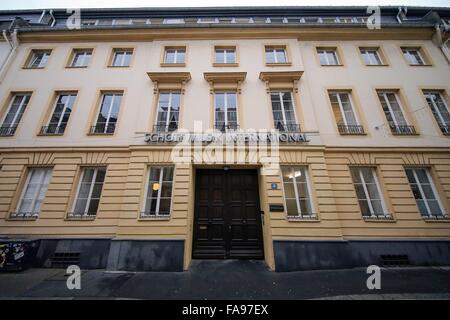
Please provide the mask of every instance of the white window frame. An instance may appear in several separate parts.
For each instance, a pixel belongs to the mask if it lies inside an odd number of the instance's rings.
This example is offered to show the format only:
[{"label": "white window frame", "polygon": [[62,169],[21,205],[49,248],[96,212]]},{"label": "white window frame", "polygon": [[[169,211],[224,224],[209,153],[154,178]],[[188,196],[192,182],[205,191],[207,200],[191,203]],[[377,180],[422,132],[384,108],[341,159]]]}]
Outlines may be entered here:
[{"label": "white window frame", "polygon": [[[287,219],[298,219],[307,218],[316,219],[317,216],[313,199],[312,189],[311,185],[311,181],[309,175],[309,167],[302,165],[285,165],[280,168],[281,175],[281,179],[283,186],[283,197],[284,197]],[[295,174],[292,179],[294,191],[295,198],[297,209],[297,214],[296,216],[288,214],[286,198],[286,194],[284,181],[282,167],[285,167],[297,169],[304,169],[305,177],[311,210],[312,212],[305,214],[301,212],[300,199]]]},{"label": "white window frame", "polygon": [[[78,184],[77,190],[72,206],[72,213],[76,215],[77,216],[79,215],[83,217],[90,216],[95,216],[97,215],[100,204],[100,200],[102,195],[103,189],[105,182],[107,170],[107,169],[108,168],[99,166],[100,167],[83,167],[82,170]],[[79,212],[74,212],[77,203],[83,180],[85,174],[87,169],[94,169],[94,172],[92,180],[91,180],[89,192],[85,207],[83,213]],[[99,169],[104,169],[105,171],[105,178],[103,182],[102,183],[102,189],[100,193],[99,204],[96,211],[95,215],[89,215],[88,212],[89,208],[92,198],[93,189],[94,187],[97,175]]]},{"label": "white window frame", "polygon": [[404,119],[407,126],[411,125],[410,124],[407,117],[405,116],[405,112],[402,105],[397,92],[387,91],[380,91],[377,93],[381,93],[386,104],[388,108],[390,114],[396,127],[403,126],[398,124],[398,119],[396,119],[395,114],[393,111],[392,107],[387,96],[388,93],[394,94],[397,104],[398,104],[401,111]]},{"label": "white window frame", "polygon": [[[147,165],[147,170],[145,186],[145,191],[143,205],[141,212],[141,218],[165,219],[171,219],[172,213],[174,193],[175,184],[174,182],[175,174],[175,170],[176,170],[175,166],[169,166]],[[160,214],[159,211],[161,197],[163,177],[164,175],[164,168],[173,168],[172,183],[170,206],[169,215]],[[148,199],[149,186],[150,180],[150,173],[152,168],[160,168],[160,176],[158,182],[160,187],[159,187],[157,196],[156,201],[157,201],[154,215],[146,212],[145,211]]]},{"label": "white window frame", "polygon": [[13,104],[16,97],[22,95],[22,99],[18,108],[11,123],[12,124],[7,127],[10,128],[14,128],[18,126],[20,121],[17,120],[19,113],[23,115],[28,104],[30,100],[28,102],[24,107],[24,105],[26,98],[26,97],[30,97],[31,100],[31,94],[25,93],[24,94],[20,93],[15,93],[12,97],[11,101],[9,105],[8,110],[3,117],[2,121],[2,125],[0,127],[4,127],[4,122],[6,119],[11,109]]},{"label": "white window frame", "polygon": [[[360,48],[360,53],[363,57],[363,60],[366,64],[367,65],[384,65],[384,62],[380,54],[379,53],[379,48]],[[377,59],[370,53],[373,52],[377,56],[380,63],[378,63]],[[367,64],[366,61],[365,56],[366,56],[369,63]]]},{"label": "white window frame", "polygon": [[[215,53],[215,63],[220,64],[236,64],[236,48],[224,48],[216,47],[214,51]],[[233,52],[234,54],[234,61],[230,62],[227,62],[227,58],[229,54],[230,51],[230,53]],[[218,52],[222,52],[223,54],[223,58],[224,58],[223,62],[217,60],[217,54]]]},{"label": "white window frame", "polygon": [[[104,132],[102,133],[107,133],[112,111],[116,97],[120,96],[122,100],[124,94],[120,93],[103,93],[100,102],[99,110],[96,117],[95,123],[95,127],[99,126],[98,125],[98,117],[102,110],[104,100],[106,95],[111,95],[112,97],[110,105],[108,107],[108,113],[107,118],[105,124]],[[120,112],[120,108],[121,106],[119,104],[119,109],[118,113]],[[115,128],[114,132],[117,129]]]},{"label": "white window frame", "polygon": [[[438,193],[431,175],[429,168],[421,167],[407,167],[404,169],[411,170],[412,172],[415,180],[415,184],[417,185],[427,211],[428,217],[428,218],[432,218],[439,217],[439,215],[433,215],[429,207],[428,203],[428,199],[425,195],[420,181],[417,176],[416,169],[421,169],[425,170],[430,186],[434,194],[435,198],[442,213],[442,218],[447,217],[447,215],[445,211],[442,203],[440,199],[439,193]],[[423,217],[423,215],[419,208],[418,207],[420,215]],[[418,208],[417,201],[413,195],[415,202],[416,200],[416,205]],[[408,184],[410,185],[410,189],[411,187],[410,183],[408,180]]]},{"label": "white window frame", "polygon": [[[181,48],[165,48],[164,53],[164,64],[184,64],[186,59],[186,48]],[[168,62],[167,59],[167,54],[169,50],[175,51],[174,52],[174,58],[173,62]],[[184,61],[180,62],[178,62],[178,57],[179,51],[184,53]]]},{"label": "white window frame", "polygon": [[[50,126],[50,122],[53,117],[54,112],[55,113],[58,102],[62,95],[63,96],[74,96],[74,99],[78,98],[77,97],[77,93],[61,93],[57,95],[56,100],[54,104],[53,110],[50,116],[47,126]],[[65,103],[56,127],[58,128],[60,127],[66,111],[68,107],[68,103]],[[73,104],[72,107],[73,109]]]},{"label": "white window frame", "polygon": [[219,23],[219,19],[217,18],[198,18],[197,23],[200,24],[214,24]]},{"label": "white window frame", "polygon": [[217,126],[216,117],[216,111],[217,107],[216,102],[216,95],[219,94],[224,94],[224,123],[225,127],[228,126],[228,94],[234,94],[236,97],[236,126],[239,126],[238,99],[237,92],[235,91],[225,91],[221,92],[214,92],[214,125]]},{"label": "white window frame", "polygon": [[[24,199],[25,194],[31,179],[32,174],[34,170],[43,170],[40,177],[39,188],[37,187],[30,207],[34,209],[35,203],[36,205],[37,198],[42,189],[43,183],[45,180],[47,173],[51,176],[48,178],[50,182],[53,172],[53,168],[49,167],[32,167],[28,169],[26,181],[22,190],[19,202],[17,204],[17,211],[14,216],[21,216],[25,217],[25,213],[30,213],[32,217],[38,217],[40,212],[20,212],[19,210],[21,206]],[[42,202],[44,201],[46,195],[44,195]],[[49,182],[46,188],[48,189]]]},{"label": "white window frame", "polygon": [[[430,91],[425,91],[423,92],[425,97],[430,99],[432,103],[432,107],[432,108],[436,111],[431,113],[436,114],[437,114],[439,119],[438,124],[440,123],[443,126],[449,126],[450,124],[450,123],[446,123],[437,105],[435,100],[431,98],[431,95],[439,95],[441,100],[442,100],[444,105],[446,108],[448,113],[450,114],[450,110],[447,103],[446,99],[444,99],[444,97],[441,92],[429,90]],[[431,107],[428,103],[428,100],[427,103],[429,106],[431,109]]]},{"label": "white window frame", "polygon": [[[331,48],[317,48],[317,53],[319,56],[319,63],[321,54],[323,54],[325,59],[326,64],[324,65],[342,65],[338,56],[337,49]],[[331,52],[334,57],[336,61],[336,63],[330,63],[328,56],[328,52],[329,53]],[[322,63],[321,65],[323,65]]]},{"label": "white window frame", "polygon": [[163,19],[163,24],[185,24],[185,19],[183,18],[167,18]]},{"label": "white window frame", "polygon": [[350,124],[353,125],[360,125],[360,121],[359,120],[356,112],[354,106],[352,96],[350,92],[340,91],[331,91],[328,93],[332,94],[336,94],[336,95],[338,102],[340,111],[345,125],[348,126],[348,121],[346,118],[346,114],[344,109],[343,104],[341,100],[341,94],[347,94],[349,98],[350,105],[355,119],[356,120],[356,124]]},{"label": "white window frame", "polygon": [[[92,58],[93,50],[91,49],[76,49],[73,51],[73,55],[72,60],[70,66],[74,68],[80,67],[79,68],[88,66],[91,58]],[[78,54],[81,54],[82,58],[82,60],[81,58],[82,64],[80,65],[75,65],[76,59]],[[90,57],[88,63],[86,63],[86,61],[88,54]]]},{"label": "white window frame", "polygon": [[[160,98],[160,94],[169,94],[169,100],[168,104],[167,117],[165,121],[165,128],[164,132],[167,132],[169,127],[170,120],[170,116],[172,109],[172,98],[173,94],[177,94],[180,95],[179,99],[180,103],[178,111],[178,116],[180,115],[181,107],[181,93],[178,91],[164,91],[159,93],[158,97],[157,114],[156,112],[155,126],[159,126],[158,121],[158,117],[160,110],[159,111]],[[180,120],[179,116],[178,118],[177,125],[177,129],[179,128]]]},{"label": "white window frame", "polygon": [[[411,65],[424,65],[426,64],[424,59],[420,51],[420,48],[402,48],[402,51],[403,55],[408,63]],[[412,51],[416,52],[420,59],[421,60],[420,63],[417,63],[417,60],[414,54],[411,54]]]},{"label": "white window frame", "polygon": [[[112,22],[113,27],[115,25],[131,25],[132,23],[132,19],[113,19]],[[118,21],[129,21],[126,23],[118,23]]]},{"label": "white window frame", "polygon": [[[28,63],[27,68],[34,69],[41,69],[46,67],[48,62],[48,60],[51,54],[51,51],[49,50],[32,50],[31,53],[31,58]],[[37,54],[42,54],[43,56],[45,55],[47,56],[47,60],[45,60],[45,63],[43,63],[44,59],[44,57],[41,58],[41,61],[40,61],[38,66],[33,66],[33,62],[35,59]]]},{"label": "white window frame", "polygon": [[[286,116],[285,111],[283,96],[283,93],[289,92],[291,97],[292,107],[294,112],[295,124],[297,125],[299,124],[296,113],[296,108],[294,99],[292,91],[274,91],[269,93],[271,95],[275,93],[276,93],[279,95],[280,101],[280,105],[282,113],[283,119],[283,125],[286,126],[287,126]],[[273,102],[271,98],[272,116],[273,118]],[[273,119],[273,125],[275,125],[275,119]]]},{"label": "white window frame", "polygon": [[[113,67],[129,67],[131,63],[131,59],[133,55],[133,50],[131,49],[114,49],[113,51],[113,55],[111,63],[112,68]],[[118,64],[113,64],[115,63],[117,54],[123,54],[120,60],[120,63]],[[125,60],[125,56],[128,56],[126,55],[130,55],[130,64],[126,65],[124,64]]]},{"label": "white window frame", "polygon": [[[361,209],[361,215],[365,218],[377,218],[381,217],[390,218],[391,216],[387,209],[382,191],[378,180],[376,168],[372,167],[361,167],[355,166],[351,168],[358,168],[358,173],[365,196],[365,199],[368,205],[370,213],[370,216],[364,216]],[[381,204],[383,211],[383,215],[379,214],[377,215],[372,206],[371,199],[368,191],[364,177],[361,170],[363,168],[369,168],[376,185],[377,191],[379,195]],[[354,181],[352,181],[354,186],[356,193],[356,186]],[[360,200],[357,195],[358,206]]]},{"label": "white window frame", "polygon": [[[266,62],[270,64],[270,63],[279,64],[288,63],[288,59],[286,47],[282,46],[266,46],[265,49],[266,58]],[[284,54],[284,60],[286,61],[278,61],[277,51],[279,50],[282,50]],[[267,59],[267,55],[268,53],[273,55],[274,59],[273,58],[274,62],[268,62]]]}]

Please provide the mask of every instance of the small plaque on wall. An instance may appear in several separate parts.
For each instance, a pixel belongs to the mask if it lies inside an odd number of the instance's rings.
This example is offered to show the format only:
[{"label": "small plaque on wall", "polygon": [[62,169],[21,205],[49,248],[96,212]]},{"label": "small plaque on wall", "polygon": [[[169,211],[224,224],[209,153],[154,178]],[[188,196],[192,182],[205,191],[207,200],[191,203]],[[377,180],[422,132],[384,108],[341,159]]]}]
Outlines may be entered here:
[{"label": "small plaque on wall", "polygon": [[269,204],[269,208],[271,212],[283,212],[284,210],[284,205],[282,204]]}]

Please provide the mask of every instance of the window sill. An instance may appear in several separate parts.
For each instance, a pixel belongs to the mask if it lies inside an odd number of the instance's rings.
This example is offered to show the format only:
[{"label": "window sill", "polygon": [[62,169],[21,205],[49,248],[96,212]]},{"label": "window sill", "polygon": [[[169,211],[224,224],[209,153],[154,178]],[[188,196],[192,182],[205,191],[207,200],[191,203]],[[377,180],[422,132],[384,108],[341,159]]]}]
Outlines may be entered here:
[{"label": "window sill", "polygon": [[291,62],[288,62],[284,63],[266,63],[266,66],[269,67],[285,66],[292,66],[292,63]]},{"label": "window sill", "polygon": [[161,63],[160,66],[163,67],[186,67],[186,64],[184,63]]},{"label": "window sill", "polygon": [[368,134],[366,132],[362,133],[345,133],[339,132],[339,135],[344,136],[367,136]]},{"label": "window sill", "polygon": [[388,64],[365,64],[365,66],[370,67],[387,67],[390,65]]},{"label": "window sill", "polygon": [[71,69],[85,69],[89,67],[87,66],[67,66],[64,68]]},{"label": "window sill", "polygon": [[326,67],[341,67],[345,65],[341,64],[322,64],[319,66]]},{"label": "window sill", "polygon": [[309,216],[304,215],[302,216],[291,216],[287,215],[285,219],[289,222],[320,222],[319,218],[318,218],[317,214],[313,214]]},{"label": "window sill", "polygon": [[416,67],[430,67],[434,65],[430,64],[409,64],[409,66]]},{"label": "window sill", "polygon": [[86,135],[91,136],[112,136],[115,134],[113,133],[89,133]]},{"label": "window sill", "polygon": [[27,70],[41,70],[46,68],[44,67],[22,67],[22,69]]},{"label": "window sill", "polygon": [[237,67],[240,65],[237,63],[213,63],[213,67]]},{"label": "window sill", "polygon": [[63,133],[38,133],[37,136],[62,136],[65,134]]},{"label": "window sill", "polygon": [[120,66],[108,65],[108,68],[119,69],[130,68],[130,66]]}]

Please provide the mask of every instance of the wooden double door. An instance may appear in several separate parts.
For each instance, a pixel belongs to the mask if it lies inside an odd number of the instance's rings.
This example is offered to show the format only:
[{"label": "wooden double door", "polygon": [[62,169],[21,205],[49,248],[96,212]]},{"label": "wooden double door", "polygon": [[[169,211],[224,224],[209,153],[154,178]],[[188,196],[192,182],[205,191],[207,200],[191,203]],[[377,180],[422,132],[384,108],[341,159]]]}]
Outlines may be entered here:
[{"label": "wooden double door", "polygon": [[207,170],[199,169],[196,173],[195,203],[193,245],[193,259],[263,259],[262,219],[260,208],[257,170]]}]

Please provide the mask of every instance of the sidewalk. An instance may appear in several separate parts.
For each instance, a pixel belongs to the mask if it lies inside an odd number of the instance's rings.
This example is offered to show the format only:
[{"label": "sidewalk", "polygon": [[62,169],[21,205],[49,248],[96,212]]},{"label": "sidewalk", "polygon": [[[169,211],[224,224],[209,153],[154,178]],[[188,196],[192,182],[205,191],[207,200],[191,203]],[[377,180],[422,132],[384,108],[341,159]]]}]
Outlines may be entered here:
[{"label": "sidewalk", "polygon": [[65,270],[59,269],[33,269],[18,273],[0,273],[0,299],[11,299],[60,298],[69,299],[90,298],[113,299],[195,299],[203,300],[226,299],[375,299],[450,299],[450,267],[426,267],[381,269],[381,290],[368,290],[366,286],[367,273],[365,268],[338,270],[304,271],[300,272],[278,273],[269,271],[263,262],[259,261],[195,261],[187,272],[171,272],[113,273],[102,270],[88,270],[81,273],[81,290],[67,290]]}]

